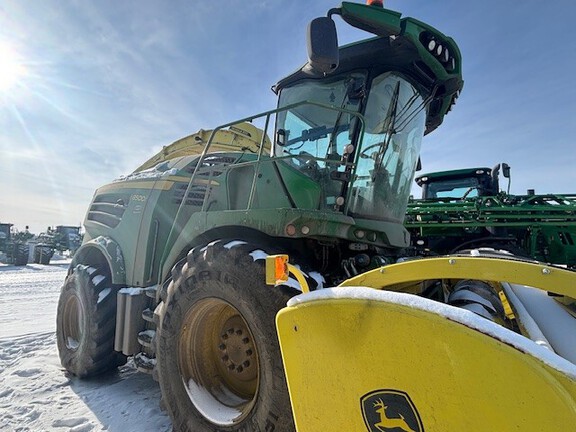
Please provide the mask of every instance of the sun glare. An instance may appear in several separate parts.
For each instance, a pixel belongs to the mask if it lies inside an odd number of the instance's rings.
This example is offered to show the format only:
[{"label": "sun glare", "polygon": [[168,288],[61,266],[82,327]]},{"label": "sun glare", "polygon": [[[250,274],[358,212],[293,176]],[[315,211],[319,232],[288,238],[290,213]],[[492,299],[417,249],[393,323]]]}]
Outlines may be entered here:
[{"label": "sun glare", "polygon": [[0,92],[8,90],[14,86],[25,73],[25,68],[19,61],[18,57],[14,50],[9,46],[0,42]]}]

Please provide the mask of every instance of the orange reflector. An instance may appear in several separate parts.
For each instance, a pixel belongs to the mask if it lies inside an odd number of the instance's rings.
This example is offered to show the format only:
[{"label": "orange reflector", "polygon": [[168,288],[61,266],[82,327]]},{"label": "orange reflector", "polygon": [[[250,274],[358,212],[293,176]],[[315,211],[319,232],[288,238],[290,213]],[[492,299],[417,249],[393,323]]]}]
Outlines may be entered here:
[{"label": "orange reflector", "polygon": [[276,284],[280,282],[284,282],[288,281],[289,277],[288,261],[289,259],[288,255],[274,255],[266,257],[266,283],[272,285]]},{"label": "orange reflector", "polygon": [[277,280],[287,281],[289,276],[288,271],[288,255],[275,256],[275,275]]},{"label": "orange reflector", "polygon": [[380,7],[382,8],[383,6],[383,0],[367,0],[367,5],[371,6]]}]

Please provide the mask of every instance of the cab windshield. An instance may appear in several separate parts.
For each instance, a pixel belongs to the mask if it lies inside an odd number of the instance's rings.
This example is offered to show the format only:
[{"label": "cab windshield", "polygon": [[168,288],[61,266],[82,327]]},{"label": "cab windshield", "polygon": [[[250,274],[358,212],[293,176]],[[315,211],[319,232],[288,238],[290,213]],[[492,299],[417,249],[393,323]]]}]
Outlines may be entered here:
[{"label": "cab windshield", "polygon": [[[416,89],[404,78],[393,73],[387,73],[377,76],[368,87],[366,73],[355,72],[329,80],[307,80],[282,90],[279,102],[279,107],[286,107],[306,101],[312,101],[278,112],[274,156],[282,159],[294,169],[318,183],[323,195],[318,209],[345,209],[353,216],[365,218],[402,222],[406,208],[424,131],[426,115],[424,101]],[[353,144],[355,152],[352,165],[343,164],[343,151],[349,144]],[[361,124],[365,124],[360,136]]]},{"label": "cab windshield", "polygon": [[468,197],[469,198],[477,197],[480,186],[479,178],[474,177],[467,178],[447,180],[432,182],[427,185],[426,194],[426,198],[434,199],[435,198],[449,198],[460,199]]},{"label": "cab windshield", "polygon": [[384,73],[373,80],[365,109],[365,128],[361,146],[358,150],[356,156],[357,165],[351,195],[351,204],[348,210],[354,215],[372,219],[381,219],[396,222],[403,222],[409,196],[425,128],[426,113],[424,100],[417,90],[405,79],[393,73]]}]

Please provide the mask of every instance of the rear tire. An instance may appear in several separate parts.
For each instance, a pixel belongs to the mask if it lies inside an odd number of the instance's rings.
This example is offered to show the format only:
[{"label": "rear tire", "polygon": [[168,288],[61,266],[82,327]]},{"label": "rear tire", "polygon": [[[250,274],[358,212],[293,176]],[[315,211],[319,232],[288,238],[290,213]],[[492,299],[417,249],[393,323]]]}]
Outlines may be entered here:
[{"label": "rear tire", "polygon": [[28,261],[29,253],[29,248],[28,244],[23,244],[19,243],[14,245],[14,265],[17,266],[23,266],[27,265]]},{"label": "rear tire", "polygon": [[188,255],[187,262],[173,272],[174,278],[168,289],[168,296],[161,313],[157,352],[159,381],[165,406],[171,417],[176,431],[212,432],[217,431],[261,431],[290,432],[295,430],[276,331],[275,315],[297,291],[291,288],[266,286],[262,251],[248,245],[226,247],[222,243],[213,243],[202,249],[193,249]]},{"label": "rear tire", "polygon": [[60,295],[57,314],[57,343],[61,362],[68,372],[81,378],[86,378],[104,373],[126,362],[126,357],[114,350],[114,343],[116,316],[116,290],[111,284],[108,277],[101,271],[84,265],[78,265],[66,279]]},{"label": "rear tire", "polygon": [[34,262],[38,264],[48,265],[51,259],[54,254],[54,250],[48,246],[36,246],[34,249]]}]

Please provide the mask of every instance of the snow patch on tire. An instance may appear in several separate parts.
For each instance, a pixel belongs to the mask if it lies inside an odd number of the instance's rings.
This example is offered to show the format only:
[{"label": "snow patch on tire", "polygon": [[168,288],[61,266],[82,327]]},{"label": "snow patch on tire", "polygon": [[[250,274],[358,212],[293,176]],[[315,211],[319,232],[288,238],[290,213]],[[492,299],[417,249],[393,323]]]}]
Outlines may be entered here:
[{"label": "snow patch on tire", "polygon": [[112,288],[108,287],[104,289],[98,294],[98,298],[97,303],[101,303],[110,293]]},{"label": "snow patch on tire", "polygon": [[253,259],[255,262],[259,260],[264,260],[270,255],[265,252],[261,250],[254,250],[249,254]]},{"label": "snow patch on tire", "polygon": [[246,242],[239,240],[234,240],[227,243],[223,246],[225,249],[229,249],[242,245],[247,244]]},{"label": "snow patch on tire", "polygon": [[185,387],[190,398],[196,402],[195,406],[205,417],[215,424],[224,425],[229,425],[233,424],[234,420],[239,417],[242,413],[234,408],[225,406],[219,402],[204,388],[197,385],[191,378]]}]

